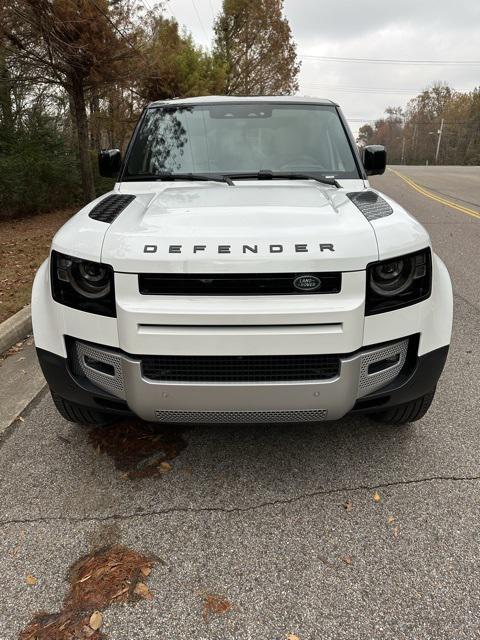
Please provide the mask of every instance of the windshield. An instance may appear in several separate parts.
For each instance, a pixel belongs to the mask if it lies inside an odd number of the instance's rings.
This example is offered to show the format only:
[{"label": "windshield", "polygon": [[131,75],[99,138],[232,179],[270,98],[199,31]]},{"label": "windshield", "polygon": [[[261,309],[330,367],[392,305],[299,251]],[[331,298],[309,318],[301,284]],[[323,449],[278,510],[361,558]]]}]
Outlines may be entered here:
[{"label": "windshield", "polygon": [[306,172],[325,177],[346,178],[359,178],[355,160],[345,130],[335,107],[310,104],[252,103],[220,103],[209,105],[148,108],[128,157],[124,179],[164,173],[241,174],[249,173],[256,174],[260,171],[285,172]]}]

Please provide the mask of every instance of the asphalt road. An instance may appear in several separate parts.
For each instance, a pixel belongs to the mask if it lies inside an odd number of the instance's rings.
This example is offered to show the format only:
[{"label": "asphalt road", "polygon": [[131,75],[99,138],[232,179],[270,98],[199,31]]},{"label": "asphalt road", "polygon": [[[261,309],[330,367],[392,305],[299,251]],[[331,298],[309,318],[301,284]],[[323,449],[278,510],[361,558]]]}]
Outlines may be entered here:
[{"label": "asphalt road", "polygon": [[[420,194],[391,172],[371,182],[411,210],[428,227],[438,252],[450,268],[455,288],[455,328],[451,353],[433,407],[423,420],[406,428],[389,428],[358,418],[317,426],[217,426],[192,428],[182,433],[187,445],[164,476],[130,481],[107,455],[96,453],[85,431],[58,418],[49,397],[44,394],[4,436],[0,450],[1,497],[0,536],[0,640],[15,638],[36,610],[57,611],[65,595],[67,568],[96,543],[116,541],[138,550],[156,554],[165,562],[155,567],[148,581],[154,600],[114,606],[104,612],[109,639],[282,640],[292,632],[302,640],[472,640],[480,637],[479,545],[480,541],[480,393],[480,257],[480,220]],[[397,168],[420,185],[480,212],[480,168],[457,169]],[[205,594],[216,594],[228,600],[231,610],[204,618],[202,614]],[[39,579],[36,587],[25,584],[27,573]],[[353,504],[349,511],[342,505],[349,499]],[[381,501],[372,500],[377,491]]]}]

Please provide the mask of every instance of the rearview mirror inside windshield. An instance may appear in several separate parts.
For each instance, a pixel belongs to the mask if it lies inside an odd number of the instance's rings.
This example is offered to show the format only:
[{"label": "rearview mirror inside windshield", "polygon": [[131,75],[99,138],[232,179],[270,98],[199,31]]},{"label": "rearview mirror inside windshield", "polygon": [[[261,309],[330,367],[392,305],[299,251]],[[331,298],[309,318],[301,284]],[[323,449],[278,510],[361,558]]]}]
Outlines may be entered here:
[{"label": "rearview mirror inside windshield", "polygon": [[210,117],[216,119],[226,119],[269,118],[272,116],[272,107],[266,104],[240,104],[234,105],[228,104],[224,105],[221,104],[212,106],[208,109]]}]

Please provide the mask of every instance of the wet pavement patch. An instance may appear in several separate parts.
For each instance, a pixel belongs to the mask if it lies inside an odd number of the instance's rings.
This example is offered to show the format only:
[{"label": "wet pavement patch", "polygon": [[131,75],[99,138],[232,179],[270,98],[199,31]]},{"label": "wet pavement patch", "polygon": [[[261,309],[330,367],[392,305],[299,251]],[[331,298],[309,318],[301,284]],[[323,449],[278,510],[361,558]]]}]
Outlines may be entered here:
[{"label": "wet pavement patch", "polygon": [[121,602],[132,602],[144,599],[150,601],[153,597],[146,583],[157,558],[150,556],[146,556],[120,545],[115,545],[92,553],[76,562],[70,569],[68,577],[70,588],[60,612],[52,614],[42,612],[35,614],[31,621],[19,636],[19,640],[84,640],[88,639],[99,640],[106,637],[101,630],[103,619],[101,612],[113,604]]},{"label": "wet pavement patch", "polygon": [[120,422],[104,427],[96,427],[89,432],[89,438],[91,443],[99,453],[105,453],[113,459],[117,469],[123,472],[129,479],[135,479],[163,475],[171,470],[170,461],[177,457],[187,446],[180,430],[138,420],[130,422]]}]

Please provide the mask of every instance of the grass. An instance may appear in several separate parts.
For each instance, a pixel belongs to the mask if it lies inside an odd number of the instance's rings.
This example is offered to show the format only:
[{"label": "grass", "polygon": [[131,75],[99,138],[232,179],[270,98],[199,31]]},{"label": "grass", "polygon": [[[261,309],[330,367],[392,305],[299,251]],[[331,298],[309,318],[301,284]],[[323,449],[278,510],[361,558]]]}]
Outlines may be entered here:
[{"label": "grass", "polygon": [[36,272],[41,264],[48,255],[52,238],[55,233],[75,211],[69,210],[38,214],[34,216],[11,220],[0,220],[0,323],[18,311],[30,302],[32,284]]}]

